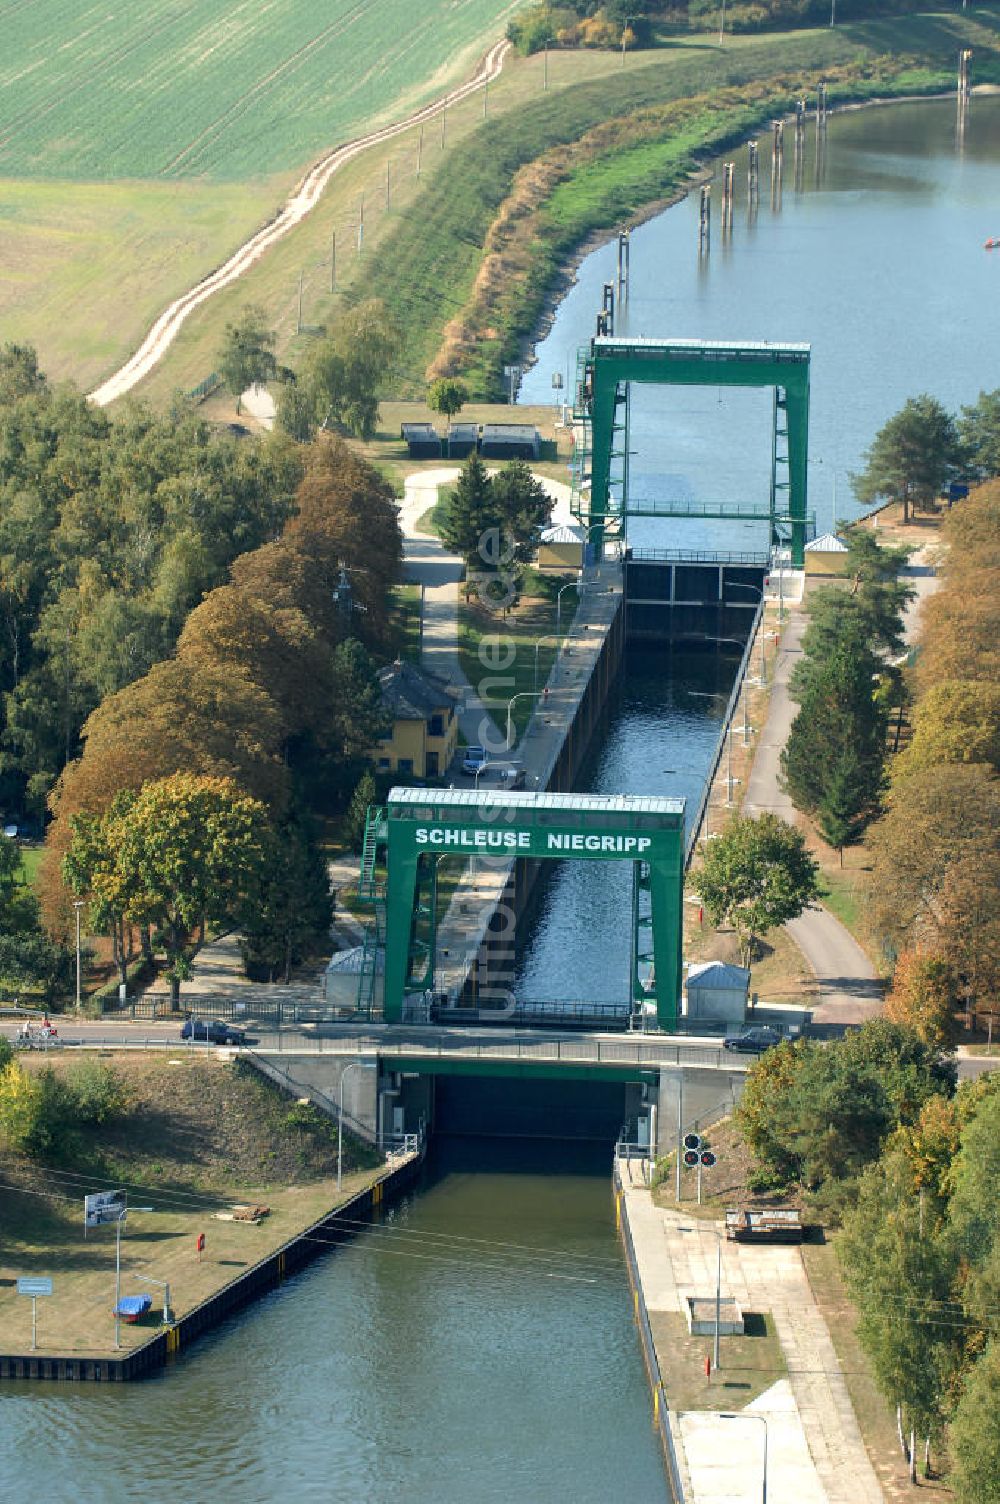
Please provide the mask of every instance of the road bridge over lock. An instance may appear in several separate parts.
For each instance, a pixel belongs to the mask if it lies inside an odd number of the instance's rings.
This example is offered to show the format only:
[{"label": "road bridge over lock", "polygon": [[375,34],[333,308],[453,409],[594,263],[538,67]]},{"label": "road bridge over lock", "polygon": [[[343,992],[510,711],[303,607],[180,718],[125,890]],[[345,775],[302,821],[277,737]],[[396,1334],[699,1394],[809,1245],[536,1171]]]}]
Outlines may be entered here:
[{"label": "road bridge over lock", "polygon": [[698,1038],[664,1034],[622,1036],[590,1032],[526,1031],[378,1025],[359,1031],[309,1037],[263,1038],[258,1048],[247,1053],[264,1073],[297,1095],[307,1095],[333,1117],[342,1109],[346,1126],[385,1147],[423,1129],[477,1136],[604,1137],[610,1146],[620,1134],[658,1154],[670,1149],[678,1125],[688,1132],[727,1114],[741,1095],[749,1058],[725,1051],[721,1038]]}]

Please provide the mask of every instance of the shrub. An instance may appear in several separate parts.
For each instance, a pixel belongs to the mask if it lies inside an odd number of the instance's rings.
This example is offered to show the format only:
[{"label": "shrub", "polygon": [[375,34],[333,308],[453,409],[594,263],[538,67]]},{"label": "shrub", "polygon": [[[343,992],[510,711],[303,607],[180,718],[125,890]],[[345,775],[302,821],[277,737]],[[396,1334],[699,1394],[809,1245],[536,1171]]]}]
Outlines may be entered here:
[{"label": "shrub", "polygon": [[75,1118],[78,1123],[104,1124],[127,1116],[134,1104],[134,1093],[118,1072],[96,1060],[86,1058],[74,1062],[66,1074],[66,1087],[72,1101]]}]

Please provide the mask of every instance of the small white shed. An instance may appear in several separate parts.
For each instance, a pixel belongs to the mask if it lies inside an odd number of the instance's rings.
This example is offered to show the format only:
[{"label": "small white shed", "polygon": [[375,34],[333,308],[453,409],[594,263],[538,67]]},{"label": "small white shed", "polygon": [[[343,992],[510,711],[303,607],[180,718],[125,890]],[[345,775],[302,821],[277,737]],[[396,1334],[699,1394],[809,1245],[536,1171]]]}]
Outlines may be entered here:
[{"label": "small white shed", "polygon": [[713,1019],[728,1023],[742,1023],[746,1015],[750,978],[750,971],[746,968],[717,961],[711,961],[690,965],[687,978],[687,1016],[692,1019]]}]

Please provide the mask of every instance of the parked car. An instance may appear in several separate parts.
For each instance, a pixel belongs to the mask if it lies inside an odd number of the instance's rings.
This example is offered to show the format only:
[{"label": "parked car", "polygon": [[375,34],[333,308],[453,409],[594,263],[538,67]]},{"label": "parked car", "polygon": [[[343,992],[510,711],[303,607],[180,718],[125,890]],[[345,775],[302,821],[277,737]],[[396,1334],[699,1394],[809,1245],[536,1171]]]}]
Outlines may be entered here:
[{"label": "parked car", "polygon": [[736,1034],[725,1036],[724,1046],[727,1050],[759,1054],[780,1043],[782,1037],[779,1031],[767,1026],[755,1026]]},{"label": "parked car", "polygon": [[188,1019],[182,1026],[180,1037],[184,1040],[192,1039],[196,1042],[201,1041],[219,1045],[245,1046],[248,1042],[245,1031],[220,1021],[194,1019]]},{"label": "parked car", "polygon": [[462,772],[473,777],[489,764],[489,756],[487,751],[483,746],[473,745],[466,747],[462,763]]}]

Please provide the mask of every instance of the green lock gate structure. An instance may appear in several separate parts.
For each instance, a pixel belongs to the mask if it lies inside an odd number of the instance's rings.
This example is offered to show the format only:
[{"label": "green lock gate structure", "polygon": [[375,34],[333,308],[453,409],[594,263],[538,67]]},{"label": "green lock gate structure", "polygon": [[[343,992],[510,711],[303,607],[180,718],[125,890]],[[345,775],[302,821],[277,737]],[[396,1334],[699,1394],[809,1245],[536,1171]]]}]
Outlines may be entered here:
[{"label": "green lock gate structure", "polygon": [[[572,510],[581,523],[598,559],[606,537],[620,537],[627,517],[712,518],[768,522],[771,544],[790,544],[792,566],[803,568],[805,545],[814,522],[807,512],[807,480],[810,383],[810,347],[806,344],[680,340],[599,336],[578,353],[574,415],[577,442],[573,462]],[[629,498],[629,390],[632,382],[662,386],[691,385],[772,389],[771,482],[767,506],[744,501],[714,505],[687,501],[652,500],[632,503]]]},{"label": "green lock gate structure", "polygon": [[[376,912],[368,946],[384,952],[383,1018],[389,1023],[402,1021],[407,996],[434,989],[436,888],[438,860],[446,856],[494,860],[504,867],[514,859],[627,861],[633,868],[632,939],[629,987],[632,1005],[654,1006],[660,1029],[676,1030],[680,1009],[682,974],[682,914],[685,849],[685,804],[682,799],[633,796],[396,788],[389,793],[386,805],[370,808],[362,864],[362,885]],[[384,862],[386,877],[384,888],[373,877]]]}]

